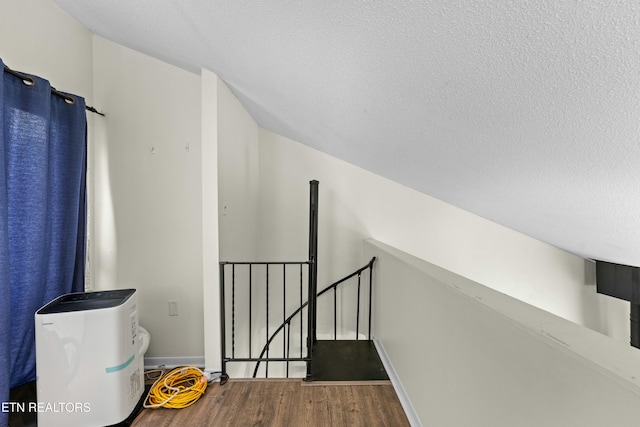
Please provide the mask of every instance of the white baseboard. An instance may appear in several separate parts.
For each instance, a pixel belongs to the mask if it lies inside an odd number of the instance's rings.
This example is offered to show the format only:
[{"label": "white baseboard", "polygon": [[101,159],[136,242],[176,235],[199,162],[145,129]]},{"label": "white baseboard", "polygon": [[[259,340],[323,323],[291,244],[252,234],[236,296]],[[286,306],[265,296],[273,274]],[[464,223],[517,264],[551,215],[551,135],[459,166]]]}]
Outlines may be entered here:
[{"label": "white baseboard", "polygon": [[397,395],[410,423],[411,426],[416,427],[422,427],[421,422],[415,411],[407,394],[383,346],[379,340],[374,337],[373,341],[384,367]]},{"label": "white baseboard", "polygon": [[161,367],[168,368],[170,369],[181,366],[185,366],[204,367],[204,356],[188,356],[184,357],[144,357],[144,365],[145,369],[153,369]]}]

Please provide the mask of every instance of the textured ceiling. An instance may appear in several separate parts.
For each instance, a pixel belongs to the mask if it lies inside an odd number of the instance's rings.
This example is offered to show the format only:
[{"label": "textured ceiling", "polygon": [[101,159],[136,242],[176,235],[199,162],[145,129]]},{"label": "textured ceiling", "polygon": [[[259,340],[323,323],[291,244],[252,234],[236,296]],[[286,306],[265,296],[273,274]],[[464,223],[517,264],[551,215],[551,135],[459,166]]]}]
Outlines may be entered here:
[{"label": "textured ceiling", "polygon": [[53,0],[97,35],[198,73],[202,66],[217,73],[230,87],[261,126],[430,195],[584,257],[640,266],[640,3],[636,0],[541,0],[533,1],[413,0],[286,1]]}]

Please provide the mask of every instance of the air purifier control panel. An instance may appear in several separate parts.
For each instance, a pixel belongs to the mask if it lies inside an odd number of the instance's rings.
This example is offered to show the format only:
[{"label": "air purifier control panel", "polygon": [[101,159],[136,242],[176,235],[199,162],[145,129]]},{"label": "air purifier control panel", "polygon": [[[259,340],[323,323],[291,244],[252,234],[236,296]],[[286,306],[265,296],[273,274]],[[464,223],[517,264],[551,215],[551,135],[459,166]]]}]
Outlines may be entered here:
[{"label": "air purifier control panel", "polygon": [[66,294],[57,298],[38,310],[37,314],[47,314],[100,309],[117,307],[125,303],[134,293],[136,289],[125,289],[121,290],[114,290],[95,292],[87,292]]}]

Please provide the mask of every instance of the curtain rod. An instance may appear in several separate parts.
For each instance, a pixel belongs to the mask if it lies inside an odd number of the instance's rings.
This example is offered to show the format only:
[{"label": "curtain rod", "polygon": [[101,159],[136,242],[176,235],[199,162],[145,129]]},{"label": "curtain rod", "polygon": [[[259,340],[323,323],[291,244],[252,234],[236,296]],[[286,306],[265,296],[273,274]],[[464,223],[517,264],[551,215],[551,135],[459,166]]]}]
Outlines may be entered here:
[{"label": "curtain rod", "polygon": [[[4,71],[12,75],[21,79],[26,85],[31,86],[35,84],[35,80],[31,77],[27,75],[18,72],[4,65]],[[75,103],[75,99],[71,96],[58,91],[55,88],[51,87],[51,92],[56,95],[62,97],[65,101],[71,105]],[[87,105],[85,107],[87,111],[97,114],[101,116],[105,116],[105,114],[100,112],[93,107]]]}]

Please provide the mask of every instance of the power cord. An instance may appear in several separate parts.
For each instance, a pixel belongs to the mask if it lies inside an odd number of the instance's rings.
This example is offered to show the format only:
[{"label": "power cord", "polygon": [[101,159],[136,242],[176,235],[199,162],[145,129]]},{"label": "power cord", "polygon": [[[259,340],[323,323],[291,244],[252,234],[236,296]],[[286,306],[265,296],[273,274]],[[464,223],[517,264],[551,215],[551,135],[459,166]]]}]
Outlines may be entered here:
[{"label": "power cord", "polygon": [[195,367],[178,367],[162,375],[155,381],[145,399],[143,407],[153,409],[163,407],[168,408],[179,409],[187,407],[196,402],[204,393],[211,378],[212,374],[201,370]]}]

